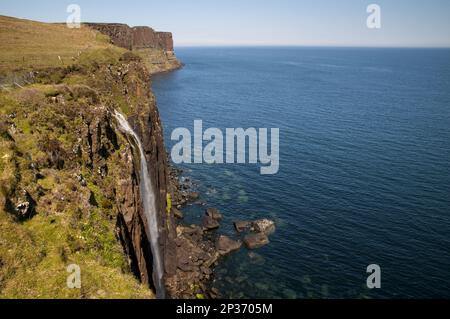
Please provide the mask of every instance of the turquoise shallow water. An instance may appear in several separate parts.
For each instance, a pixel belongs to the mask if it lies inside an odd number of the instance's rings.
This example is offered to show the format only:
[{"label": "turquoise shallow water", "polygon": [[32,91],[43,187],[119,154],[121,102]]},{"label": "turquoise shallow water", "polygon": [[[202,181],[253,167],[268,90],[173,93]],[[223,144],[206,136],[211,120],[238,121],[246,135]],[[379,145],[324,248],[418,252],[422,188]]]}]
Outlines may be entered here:
[{"label": "turquoise shallow water", "polygon": [[[273,48],[179,48],[176,55],[187,65],[182,70],[156,77],[153,84],[164,127],[167,147],[171,147],[170,135],[174,128],[185,127],[193,130],[194,119],[202,119],[204,127],[280,128],[280,172],[273,176],[261,176],[256,165],[182,165],[210,206],[219,208],[225,216],[220,232],[235,236],[232,224],[233,220],[266,217],[273,218],[277,223],[277,231],[271,238],[271,244],[251,253],[245,249],[224,259],[217,271],[215,284],[226,297],[269,298],[413,298],[450,297],[450,50],[391,49]],[[373,263],[381,265],[382,289],[372,290],[366,288],[366,267]],[[204,207],[192,206],[185,210],[187,223],[197,221],[203,213]]]}]

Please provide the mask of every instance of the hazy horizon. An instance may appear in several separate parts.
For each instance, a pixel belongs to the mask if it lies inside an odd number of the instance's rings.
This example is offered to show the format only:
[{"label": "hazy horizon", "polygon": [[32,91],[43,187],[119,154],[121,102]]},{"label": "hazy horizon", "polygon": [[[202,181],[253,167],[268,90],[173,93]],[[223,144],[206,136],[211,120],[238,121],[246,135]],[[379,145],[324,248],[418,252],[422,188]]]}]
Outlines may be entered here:
[{"label": "hazy horizon", "polygon": [[[334,0],[298,1],[291,0],[239,1],[234,0],[218,2],[200,0],[190,3],[180,0],[173,0],[169,4],[156,1],[131,0],[125,3],[110,3],[104,0],[93,1],[81,0],[59,1],[45,0],[37,2],[31,2],[24,0],[3,0],[0,4],[0,14],[10,16],[44,22],[64,22],[70,14],[66,10],[69,4],[78,4],[81,9],[81,22],[125,23],[131,26],[147,25],[159,31],[168,31],[173,33],[176,47],[236,47],[240,46],[275,47],[341,47],[412,48],[450,48],[450,1],[442,0],[423,1],[419,0],[398,0],[394,1],[380,0],[351,0],[337,4]],[[381,7],[381,29],[368,29],[366,22],[368,17],[367,6],[373,3]]]}]

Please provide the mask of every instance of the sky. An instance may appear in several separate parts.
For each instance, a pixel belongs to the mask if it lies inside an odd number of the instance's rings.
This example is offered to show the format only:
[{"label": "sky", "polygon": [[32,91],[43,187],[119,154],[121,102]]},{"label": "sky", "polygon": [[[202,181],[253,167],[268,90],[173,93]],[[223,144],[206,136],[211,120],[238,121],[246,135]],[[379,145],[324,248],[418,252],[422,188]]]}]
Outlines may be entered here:
[{"label": "sky", "polygon": [[[0,0],[0,14],[47,22],[65,22],[70,13],[65,12],[69,4],[78,4],[81,9],[81,22],[112,22],[125,23],[131,26],[146,25],[160,31],[169,31],[173,33],[176,46],[260,45],[325,46],[401,47],[450,47],[450,0],[249,0],[172,0],[168,1],[138,0],[115,1],[111,0]],[[366,22],[368,17],[367,6],[374,3],[381,7],[381,29],[369,29]]]}]

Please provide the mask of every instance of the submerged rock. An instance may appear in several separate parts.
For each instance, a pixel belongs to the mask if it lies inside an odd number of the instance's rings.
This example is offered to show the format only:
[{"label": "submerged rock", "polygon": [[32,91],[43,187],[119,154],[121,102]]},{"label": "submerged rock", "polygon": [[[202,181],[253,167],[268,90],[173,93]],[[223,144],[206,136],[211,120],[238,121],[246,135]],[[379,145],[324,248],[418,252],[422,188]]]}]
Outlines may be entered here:
[{"label": "submerged rock", "polygon": [[258,254],[253,251],[249,251],[248,254],[249,257],[251,262],[252,263],[256,265],[262,265],[266,262],[265,261],[264,257]]},{"label": "submerged rock", "polygon": [[190,192],[188,196],[189,200],[190,201],[195,201],[199,199],[200,198],[200,194],[197,192],[191,192],[191,194]]},{"label": "submerged rock", "polygon": [[261,233],[258,233],[254,234],[249,234],[245,236],[244,241],[245,244],[248,249],[256,249],[264,246],[270,243],[269,239],[265,234]]},{"label": "submerged rock", "polygon": [[234,240],[226,236],[222,235],[217,240],[216,244],[216,248],[220,255],[226,255],[233,251],[238,250],[242,247],[242,242],[237,240]]}]

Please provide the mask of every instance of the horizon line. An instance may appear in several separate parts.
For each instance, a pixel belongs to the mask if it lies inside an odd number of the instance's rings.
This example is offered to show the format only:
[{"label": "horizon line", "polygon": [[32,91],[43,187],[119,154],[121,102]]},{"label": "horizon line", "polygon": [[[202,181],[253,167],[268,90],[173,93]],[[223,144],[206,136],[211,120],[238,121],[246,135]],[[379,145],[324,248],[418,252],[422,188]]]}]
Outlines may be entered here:
[{"label": "horizon line", "polygon": [[[237,48],[241,47],[270,48],[282,47],[289,48],[344,48],[377,49],[450,49],[450,44],[440,45],[387,45],[379,44],[381,45],[353,44],[294,44],[296,43],[275,44],[267,43],[269,44],[253,43],[244,44],[234,43],[219,43],[215,44],[201,43],[188,43],[176,44],[175,33],[170,31],[161,31],[164,32],[169,32],[173,34],[175,48],[190,48],[197,47],[201,48],[226,47],[232,47]],[[37,20],[24,17],[8,16],[9,15],[0,14],[3,17],[17,19],[46,24],[63,24],[66,22],[56,22]],[[102,24],[121,24],[130,26],[131,28],[138,27],[132,24],[121,22],[91,22],[81,21],[81,24],[97,23]],[[156,31],[160,30],[150,26],[146,26]]]},{"label": "horizon line", "polygon": [[423,46],[413,45],[409,46],[405,45],[406,46],[398,45],[400,46],[378,45],[330,45],[324,44],[325,45],[292,44],[178,44],[174,44],[175,49],[178,48],[227,48],[225,47],[234,48],[299,48],[344,48],[367,49],[450,49],[450,45],[448,46]]}]

